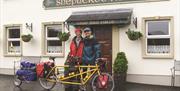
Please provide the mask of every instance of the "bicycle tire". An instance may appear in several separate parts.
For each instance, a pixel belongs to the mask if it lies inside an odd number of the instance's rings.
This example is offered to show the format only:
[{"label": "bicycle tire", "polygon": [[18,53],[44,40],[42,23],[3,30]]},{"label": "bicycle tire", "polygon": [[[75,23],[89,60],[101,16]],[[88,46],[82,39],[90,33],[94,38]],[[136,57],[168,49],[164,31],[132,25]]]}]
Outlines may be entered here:
[{"label": "bicycle tire", "polygon": [[[110,74],[106,73],[100,73],[103,75],[107,75],[109,80],[108,81],[113,81],[111,82],[112,86],[113,87],[109,88],[107,86],[108,90],[104,88],[103,91],[113,91],[114,89],[114,80],[112,76]],[[92,78],[91,86],[93,91],[98,91],[97,88],[98,90],[97,84],[97,80],[99,75],[95,75],[93,79]],[[109,86],[109,82],[108,83]],[[95,85],[95,86],[94,87],[94,85]]]},{"label": "bicycle tire", "polygon": [[[54,87],[56,84],[56,82],[51,82],[49,81],[45,78],[39,78],[39,82],[42,88],[43,87],[45,89],[49,90],[53,88],[54,88]],[[52,83],[48,86],[47,87],[47,83]],[[45,84],[44,85],[44,83],[45,83]]]},{"label": "bicycle tire", "polygon": [[22,81],[17,77],[19,76],[15,76],[14,79],[14,84],[16,87],[20,87],[22,83]]}]

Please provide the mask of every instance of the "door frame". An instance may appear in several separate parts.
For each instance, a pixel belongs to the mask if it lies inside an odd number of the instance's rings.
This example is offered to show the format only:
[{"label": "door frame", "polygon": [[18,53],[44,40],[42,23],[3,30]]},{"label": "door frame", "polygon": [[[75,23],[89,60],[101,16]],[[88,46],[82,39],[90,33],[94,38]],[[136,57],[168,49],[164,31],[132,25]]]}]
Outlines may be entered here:
[{"label": "door frame", "polygon": [[[113,69],[113,65],[118,52],[119,52],[119,49],[120,47],[119,44],[120,46],[119,42],[120,44],[120,39],[119,34],[120,36],[119,31],[119,27],[117,25],[113,25],[112,28],[112,67]],[[112,68],[112,73],[114,73],[113,70]]]}]

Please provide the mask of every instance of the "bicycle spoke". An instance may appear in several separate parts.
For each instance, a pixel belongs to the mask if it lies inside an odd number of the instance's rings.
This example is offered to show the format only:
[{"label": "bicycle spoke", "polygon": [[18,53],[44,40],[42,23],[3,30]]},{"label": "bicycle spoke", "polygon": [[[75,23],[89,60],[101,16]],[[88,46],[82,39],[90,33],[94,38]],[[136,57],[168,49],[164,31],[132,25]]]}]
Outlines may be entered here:
[{"label": "bicycle spoke", "polygon": [[56,83],[55,82],[51,82],[49,81],[45,78],[39,78],[39,81],[42,87],[46,89],[52,89],[55,85]]},{"label": "bicycle spoke", "polygon": [[114,87],[114,82],[111,76],[112,75],[106,74],[108,73],[103,73],[103,75],[107,75],[108,77],[108,81],[106,86],[104,87],[100,87],[100,84],[98,79],[98,75],[95,76],[92,81],[92,87],[93,91],[113,91]]}]

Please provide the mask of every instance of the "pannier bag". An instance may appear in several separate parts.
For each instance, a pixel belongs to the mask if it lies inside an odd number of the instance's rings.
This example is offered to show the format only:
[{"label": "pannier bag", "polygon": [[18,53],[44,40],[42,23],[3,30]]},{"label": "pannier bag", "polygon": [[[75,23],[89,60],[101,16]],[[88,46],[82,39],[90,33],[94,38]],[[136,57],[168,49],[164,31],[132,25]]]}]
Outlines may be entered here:
[{"label": "pannier bag", "polygon": [[52,62],[48,62],[44,64],[44,77],[46,77],[54,66],[54,63]]},{"label": "pannier bag", "polygon": [[36,68],[36,72],[38,77],[44,77],[44,73],[43,75],[44,71],[44,63],[41,63],[37,64]]},{"label": "pannier bag", "polygon": [[20,80],[33,81],[35,81],[37,79],[36,72],[29,70],[23,70],[19,69],[16,73],[16,74]]},{"label": "pannier bag", "polygon": [[20,65],[21,67],[18,71],[17,69],[16,75],[17,75],[19,79],[24,80],[31,81],[35,81],[37,77],[36,74],[36,69],[35,71],[36,67],[36,64],[34,63],[30,63],[32,62],[26,61],[25,60],[21,62]]},{"label": "pannier bag", "polygon": [[99,88],[104,89],[102,88],[107,88],[108,80],[108,76],[106,75],[99,75],[98,78],[98,85],[97,83],[98,87]]},{"label": "pannier bag", "polygon": [[36,70],[37,76],[42,78],[47,76],[51,69],[52,68],[54,67],[54,63],[52,62],[43,62],[38,64],[37,63]]},{"label": "pannier bag", "polygon": [[21,63],[21,69],[24,70],[30,70],[35,71],[36,67],[36,64],[34,63],[32,63],[28,61],[24,61],[22,62]]}]

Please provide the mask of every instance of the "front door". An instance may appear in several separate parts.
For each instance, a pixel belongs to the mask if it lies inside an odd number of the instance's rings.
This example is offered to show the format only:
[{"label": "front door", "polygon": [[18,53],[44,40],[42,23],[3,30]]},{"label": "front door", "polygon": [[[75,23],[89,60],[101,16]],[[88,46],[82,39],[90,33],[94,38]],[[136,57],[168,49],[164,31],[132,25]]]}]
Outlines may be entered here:
[{"label": "front door", "polygon": [[94,35],[99,43],[101,44],[101,49],[102,57],[107,58],[108,60],[107,67],[107,71],[111,73],[112,73],[112,25],[95,25],[91,26],[91,27],[93,31]]}]

